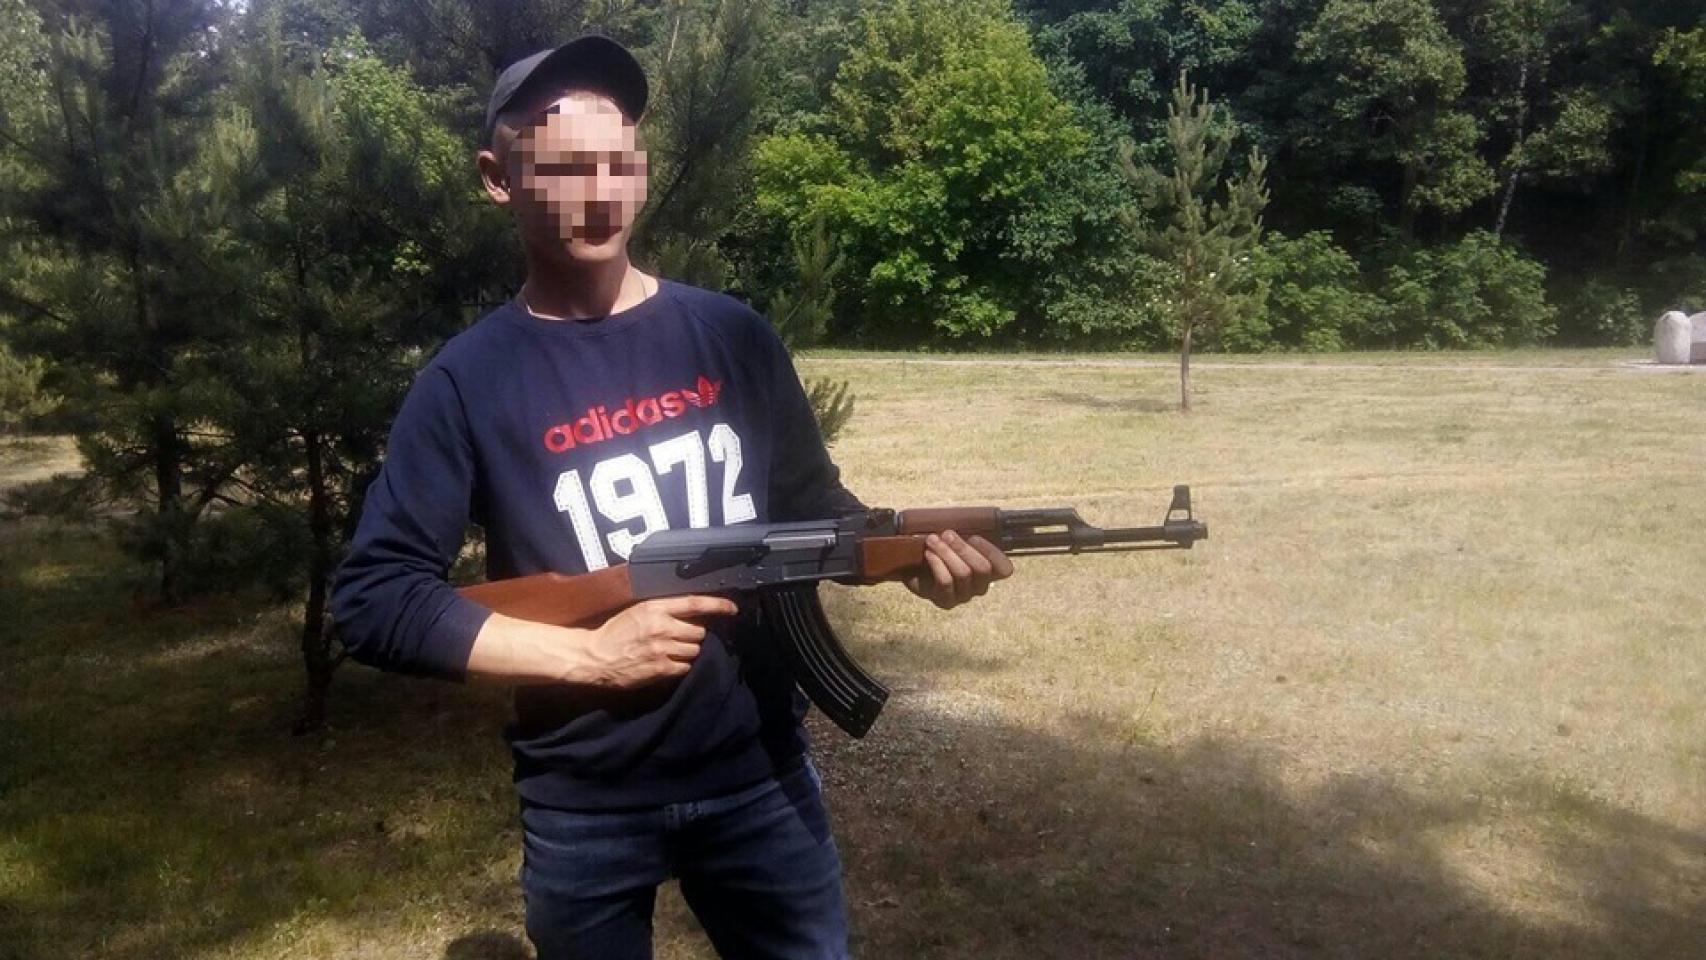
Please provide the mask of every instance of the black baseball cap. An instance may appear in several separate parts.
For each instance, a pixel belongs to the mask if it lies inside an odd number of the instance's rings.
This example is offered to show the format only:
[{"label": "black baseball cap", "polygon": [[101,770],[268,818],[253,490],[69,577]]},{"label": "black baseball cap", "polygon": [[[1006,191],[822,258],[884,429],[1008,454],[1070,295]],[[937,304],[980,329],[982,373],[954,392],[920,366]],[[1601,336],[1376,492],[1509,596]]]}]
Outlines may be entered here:
[{"label": "black baseball cap", "polygon": [[490,146],[497,116],[512,103],[548,84],[561,89],[584,89],[609,96],[630,120],[637,122],[646,107],[649,90],[644,70],[629,50],[617,41],[598,35],[585,35],[553,49],[540,51],[509,65],[498,77],[488,105],[483,142]]}]

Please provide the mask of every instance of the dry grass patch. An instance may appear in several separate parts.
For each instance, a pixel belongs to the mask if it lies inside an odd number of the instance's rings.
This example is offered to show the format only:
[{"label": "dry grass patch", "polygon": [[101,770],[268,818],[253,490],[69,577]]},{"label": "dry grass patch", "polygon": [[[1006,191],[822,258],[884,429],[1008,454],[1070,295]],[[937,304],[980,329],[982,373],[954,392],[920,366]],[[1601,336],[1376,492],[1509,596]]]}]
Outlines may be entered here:
[{"label": "dry grass patch", "polygon": [[[859,622],[919,631],[913,643],[880,642],[859,651],[901,686],[982,703],[994,719],[952,723],[954,747],[932,752],[907,691],[867,744],[827,743],[844,784],[873,783],[837,800],[855,889],[890,890],[903,867],[918,881],[909,898],[866,916],[874,955],[902,956],[914,940],[938,956],[1682,955],[1706,938],[1706,735],[1698,638],[1706,597],[1685,582],[1705,557],[1706,510],[1695,479],[1706,470],[1706,380],[1617,370],[1231,369],[1201,376],[1197,414],[1184,418],[1159,405],[1174,383],[1166,370],[843,364],[819,360],[807,372],[853,379],[862,409],[837,450],[851,483],[872,503],[1076,504],[1093,523],[1153,523],[1171,482],[1190,482],[1213,538],[1190,554],[1031,560],[984,603],[937,619],[904,597],[875,591]],[[930,763],[911,803],[890,796],[892,742],[923,738]],[[989,798],[984,820],[951,798],[966,783]]]}]

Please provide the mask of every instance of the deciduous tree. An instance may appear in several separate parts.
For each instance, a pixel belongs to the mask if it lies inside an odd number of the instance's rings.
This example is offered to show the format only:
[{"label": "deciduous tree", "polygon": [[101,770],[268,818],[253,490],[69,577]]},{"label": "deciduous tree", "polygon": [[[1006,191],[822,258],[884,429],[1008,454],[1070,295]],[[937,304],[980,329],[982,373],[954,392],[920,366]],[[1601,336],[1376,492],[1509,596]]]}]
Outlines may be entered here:
[{"label": "deciduous tree", "polygon": [[1418,213],[1431,209],[1447,216],[1458,214],[1496,189],[1492,172],[1478,151],[1484,133],[1477,119],[1459,106],[1468,82],[1460,42],[1449,34],[1431,0],[1327,0],[1317,17],[1297,38],[1299,62],[1319,77],[1305,97],[1305,118],[1298,129],[1302,147],[1338,157],[1342,176],[1358,168],[1386,168],[1395,171],[1397,222],[1400,232],[1409,236]]},{"label": "deciduous tree", "polygon": [[1013,233],[1037,206],[1059,201],[1060,193],[1048,190],[1052,171],[1085,158],[1089,139],[1051,88],[1045,66],[1032,54],[1024,28],[998,0],[886,0],[871,5],[862,16],[857,43],[841,65],[827,110],[815,121],[763,141],[754,157],[758,206],[789,234],[820,221],[843,240],[847,252],[850,305],[864,331],[916,340],[932,334],[944,338],[987,338],[1008,329],[1021,310],[1037,308],[1033,297],[1049,250],[1073,239],[1069,234],[1028,250],[1012,242]]}]

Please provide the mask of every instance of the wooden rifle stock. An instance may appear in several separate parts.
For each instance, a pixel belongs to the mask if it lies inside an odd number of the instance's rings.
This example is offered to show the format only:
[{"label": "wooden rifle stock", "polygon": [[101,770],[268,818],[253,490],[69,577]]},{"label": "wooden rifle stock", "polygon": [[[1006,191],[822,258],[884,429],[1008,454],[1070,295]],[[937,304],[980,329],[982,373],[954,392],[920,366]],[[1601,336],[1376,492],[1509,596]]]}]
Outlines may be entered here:
[{"label": "wooden rifle stock", "polygon": [[[493,611],[513,618],[558,626],[595,627],[637,601],[626,563],[586,574],[572,575],[546,572],[457,588],[459,594]],[[859,545],[861,582],[868,584],[904,580],[912,575],[927,575],[925,534],[863,537]]]},{"label": "wooden rifle stock", "polygon": [[636,601],[628,567],[623,564],[581,575],[567,575],[549,572],[461,587],[457,592],[464,597],[501,614],[519,619],[565,627],[595,627]]}]

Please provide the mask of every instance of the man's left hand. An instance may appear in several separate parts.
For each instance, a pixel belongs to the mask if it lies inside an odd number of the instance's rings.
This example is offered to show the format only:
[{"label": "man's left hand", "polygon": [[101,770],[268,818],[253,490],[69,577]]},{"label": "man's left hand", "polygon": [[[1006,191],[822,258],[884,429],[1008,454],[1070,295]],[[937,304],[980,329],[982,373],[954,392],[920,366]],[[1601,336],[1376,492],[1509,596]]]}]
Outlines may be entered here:
[{"label": "man's left hand", "polygon": [[1001,550],[979,535],[964,539],[952,530],[927,536],[925,558],[930,575],[916,575],[905,580],[905,585],[915,594],[932,602],[942,609],[951,609],[987,592],[991,583],[1011,576],[1014,569],[1012,563]]}]

